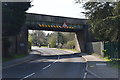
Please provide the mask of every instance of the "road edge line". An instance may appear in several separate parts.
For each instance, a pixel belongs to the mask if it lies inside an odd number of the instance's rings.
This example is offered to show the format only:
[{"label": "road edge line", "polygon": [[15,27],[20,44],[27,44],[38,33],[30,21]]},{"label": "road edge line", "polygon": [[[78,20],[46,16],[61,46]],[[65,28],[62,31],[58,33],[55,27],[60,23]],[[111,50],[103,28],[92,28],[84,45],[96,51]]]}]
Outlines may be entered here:
[{"label": "road edge line", "polygon": [[97,78],[102,78],[91,71],[89,70],[88,69],[88,62],[87,57],[86,59],[83,55],[82,57],[85,59],[86,63],[86,73],[84,75],[84,79],[82,80],[85,80],[87,75],[87,73],[89,73],[96,77]]},{"label": "road edge line", "polygon": [[88,60],[83,56],[81,57],[84,58],[86,62],[86,66],[84,75],[83,80],[87,79],[86,78],[87,74],[88,62],[87,64]]}]

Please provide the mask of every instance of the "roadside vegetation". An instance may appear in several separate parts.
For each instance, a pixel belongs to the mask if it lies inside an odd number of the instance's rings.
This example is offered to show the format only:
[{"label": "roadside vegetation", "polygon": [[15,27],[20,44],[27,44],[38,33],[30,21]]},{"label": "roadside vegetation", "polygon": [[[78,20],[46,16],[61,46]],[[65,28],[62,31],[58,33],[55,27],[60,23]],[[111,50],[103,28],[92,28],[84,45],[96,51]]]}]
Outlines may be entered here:
[{"label": "roadside vegetation", "polygon": [[103,59],[105,60],[112,66],[120,69],[120,64],[119,63],[120,59],[116,59],[114,60],[107,58],[109,57],[104,57]]},{"label": "roadside vegetation", "polygon": [[[93,36],[94,37],[93,41],[100,41],[104,42],[105,51],[104,49],[103,53],[104,51],[104,59],[110,62],[110,64],[115,65],[113,66],[119,65],[120,68],[120,66],[118,62],[120,61],[120,25],[119,27],[120,23],[120,1],[118,2],[85,2],[87,3],[83,4],[83,8],[87,11],[83,12],[82,12],[88,19],[88,23],[90,26],[89,31]],[[80,0],[76,0],[76,3],[81,3],[81,1]]]},{"label": "roadside vegetation", "polygon": [[74,49],[63,49],[57,48],[60,50],[67,50],[77,52],[81,52]]},{"label": "roadside vegetation", "polygon": [[46,35],[43,31],[39,31],[35,30],[37,31],[32,31],[34,32],[29,34],[29,38],[28,39],[30,43],[28,44],[31,44],[33,46],[44,47],[53,48],[68,49],[75,49],[75,33],[61,32],[54,32],[50,34],[48,34]]},{"label": "roadside vegetation", "polygon": [[7,58],[3,58],[2,61],[3,62],[11,61],[12,60],[21,58],[27,56],[29,54],[15,54],[11,57]]},{"label": "roadside vegetation", "polygon": [[103,59],[109,63],[107,64],[109,64],[114,67],[117,68],[119,68],[120,70],[120,64],[119,63],[120,59],[116,58],[114,58],[114,60],[110,58],[107,56],[101,57],[103,56],[101,56],[96,53],[89,53],[92,55],[98,56],[98,57]]},{"label": "roadside vegetation", "polygon": [[[83,12],[88,19],[88,24],[90,25],[89,32],[93,35],[94,41],[102,41],[107,45],[105,46],[110,46],[105,48],[106,51],[102,51],[105,53],[105,58],[108,58],[108,60],[112,61],[113,64],[117,64],[119,62],[120,58],[120,36],[120,2],[114,2],[116,3],[110,2],[86,2],[83,6],[83,7],[86,11],[87,12]],[[9,53],[9,49],[12,45],[10,41],[9,42],[9,37],[13,36],[17,36],[22,29],[22,27],[21,27],[25,22],[25,11],[29,9],[30,6],[31,8],[30,2],[22,3],[15,3],[13,2],[9,3],[5,2],[2,4],[3,24],[2,39],[3,57],[3,61],[6,61],[17,57],[21,57],[24,55],[20,54],[17,54],[17,47],[16,50],[15,48],[16,52],[15,54]],[[36,46],[40,47],[47,46],[50,48],[69,49],[75,50],[75,33],[58,32],[54,32],[46,35],[43,31],[33,31],[33,33],[30,33],[29,36],[28,41],[28,45],[29,51],[31,50],[31,46]],[[113,46],[111,49],[108,48],[112,46],[110,45],[113,44]],[[115,47],[114,45],[114,41],[117,45]],[[80,0],[76,0],[77,2],[78,4]],[[118,53],[118,57],[113,55],[117,55]],[[116,51],[117,49],[117,53]]]}]

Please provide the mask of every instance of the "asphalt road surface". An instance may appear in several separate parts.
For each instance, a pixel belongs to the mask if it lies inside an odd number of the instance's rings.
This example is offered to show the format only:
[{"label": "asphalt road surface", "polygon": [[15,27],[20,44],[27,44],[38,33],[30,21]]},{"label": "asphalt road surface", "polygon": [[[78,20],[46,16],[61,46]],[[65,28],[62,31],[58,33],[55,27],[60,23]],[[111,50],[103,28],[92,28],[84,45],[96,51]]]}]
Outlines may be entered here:
[{"label": "asphalt road surface", "polygon": [[16,66],[8,68],[3,70],[2,73],[3,78],[20,78],[18,79],[23,80],[29,78],[84,78],[85,74],[85,71],[86,63],[84,59],[76,53],[74,53],[71,51],[60,50],[48,48],[40,48],[34,47],[33,49],[36,53],[33,54],[38,56],[37,58],[33,60]]}]

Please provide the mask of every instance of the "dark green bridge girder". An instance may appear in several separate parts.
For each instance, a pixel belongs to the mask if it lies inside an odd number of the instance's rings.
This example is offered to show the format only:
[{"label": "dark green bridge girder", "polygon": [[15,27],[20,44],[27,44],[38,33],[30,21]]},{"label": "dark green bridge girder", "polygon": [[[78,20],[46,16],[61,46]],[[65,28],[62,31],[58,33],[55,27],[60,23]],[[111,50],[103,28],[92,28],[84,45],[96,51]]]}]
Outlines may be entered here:
[{"label": "dark green bridge girder", "polygon": [[[58,31],[73,32],[79,31],[80,30],[87,29],[88,26],[86,22],[87,22],[87,19],[83,19],[73,18],[65,17],[57,16],[45,15],[41,14],[27,13],[26,16],[26,21],[25,25],[29,28],[27,29],[36,30],[43,30]],[[66,26],[64,25],[63,27],[63,24],[66,24]]]}]

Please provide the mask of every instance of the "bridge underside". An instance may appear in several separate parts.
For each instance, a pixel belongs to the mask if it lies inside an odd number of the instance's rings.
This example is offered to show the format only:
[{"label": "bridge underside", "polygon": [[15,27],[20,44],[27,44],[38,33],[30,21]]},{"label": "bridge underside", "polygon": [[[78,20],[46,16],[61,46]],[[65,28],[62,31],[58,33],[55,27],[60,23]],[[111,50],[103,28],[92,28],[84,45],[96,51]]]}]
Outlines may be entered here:
[{"label": "bridge underside", "polygon": [[54,31],[67,32],[74,32],[75,34],[75,41],[76,39],[75,49],[81,52],[85,52],[85,47],[87,36],[87,30],[81,29],[63,29],[59,28],[61,29],[56,28],[58,29],[54,28],[43,27],[35,26],[33,28],[33,24],[30,28],[30,25],[28,30],[41,30]]},{"label": "bridge underside", "polygon": [[78,32],[82,30],[83,29],[75,29],[73,28],[69,29],[71,28],[66,28],[54,27],[41,27],[38,25],[29,25],[27,26],[29,30],[41,30],[54,31],[67,32]]},{"label": "bridge underside", "polygon": [[[27,51],[28,35],[28,30],[42,30],[53,31],[68,32],[75,32],[76,34],[75,39],[76,37],[76,46],[75,46],[77,50],[82,51],[80,52],[85,52],[85,47],[87,36],[88,24],[87,26],[86,21],[87,20],[83,19],[70,18],[55,16],[44,15],[34,14],[26,14],[27,17],[26,22],[19,36],[17,36],[22,38],[23,39],[19,40],[18,44],[25,44],[25,46],[24,46],[25,48],[20,48],[19,52],[20,51],[25,51],[26,49],[26,53]],[[21,50],[21,49],[25,49],[25,50]],[[63,24],[66,23],[66,25]]]}]

